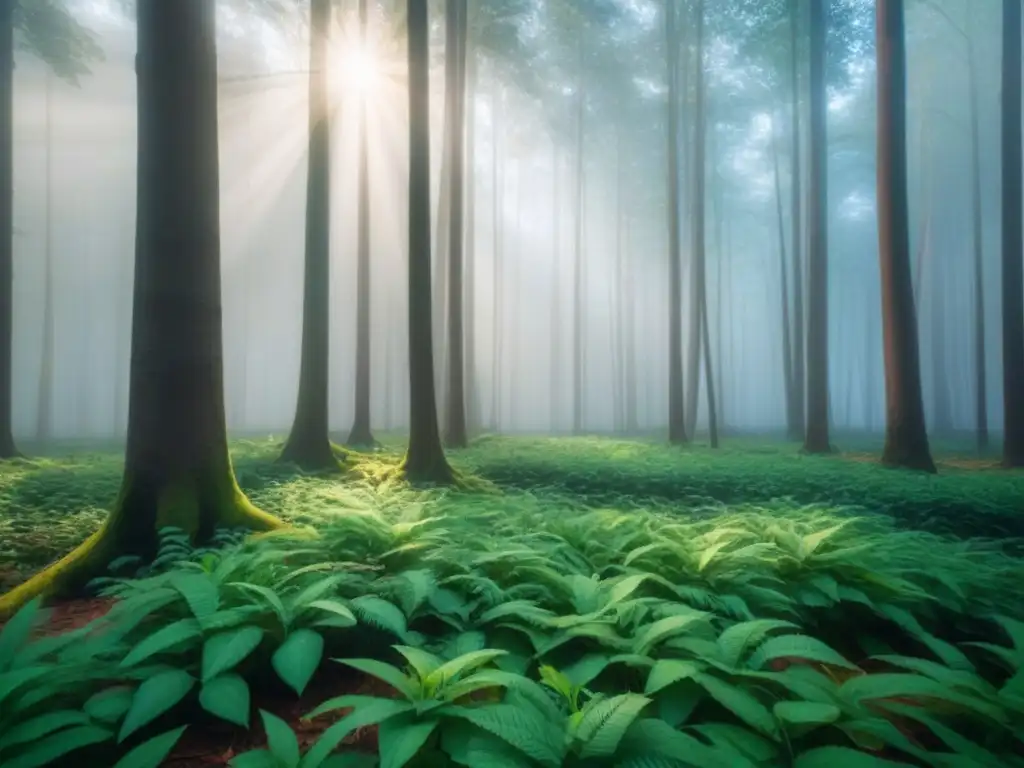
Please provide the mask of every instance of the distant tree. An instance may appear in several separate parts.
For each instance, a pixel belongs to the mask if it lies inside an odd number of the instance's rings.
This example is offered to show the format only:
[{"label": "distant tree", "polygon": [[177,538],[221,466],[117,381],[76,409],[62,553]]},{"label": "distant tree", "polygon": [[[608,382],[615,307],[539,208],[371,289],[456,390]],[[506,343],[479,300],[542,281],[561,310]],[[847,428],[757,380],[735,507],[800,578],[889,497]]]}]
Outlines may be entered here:
[{"label": "distant tree", "polygon": [[454,481],[454,474],[444,454],[437,418],[433,356],[432,319],[430,170],[429,21],[426,3],[416,0],[407,0],[407,39],[409,118],[409,190],[408,331],[410,398],[410,434],[408,447],[401,469],[409,480],[448,483]]},{"label": "distant tree", "polygon": [[[371,273],[370,250],[370,190],[367,111],[366,95],[359,93],[359,142],[357,233],[356,328],[355,389],[354,420],[347,443],[356,446],[369,446],[375,444],[371,427]],[[360,0],[358,9],[362,43],[366,45],[368,16],[367,0]]]},{"label": "distant tree", "polygon": [[1008,467],[1024,467],[1024,292],[1024,233],[1021,226],[1022,194],[1022,93],[1021,0],[1003,0],[1002,87],[1002,154],[1000,166],[1002,170],[1002,302],[1004,430],[1003,464]]},{"label": "distant tree", "polygon": [[447,0],[446,82],[452,96],[448,118],[453,127],[449,135],[451,166],[449,213],[448,303],[447,334],[448,368],[446,420],[447,424],[445,439],[449,447],[460,448],[468,444],[467,420],[464,321],[464,244],[465,240],[464,217],[466,70],[467,22],[468,10],[466,0]]},{"label": "distant tree", "polygon": [[669,341],[668,361],[669,365],[669,441],[673,444],[687,443],[683,385],[682,314],[682,275],[679,210],[679,132],[678,117],[680,106],[676,0],[665,0],[666,76],[668,85],[666,99],[667,121],[667,161],[668,202],[667,223],[668,227],[669,295],[668,337]]},{"label": "distant tree", "polygon": [[78,24],[62,3],[55,0],[0,0],[0,62],[8,62],[0,67],[0,460],[20,456],[14,440],[12,426],[13,324],[13,106],[13,75],[16,43],[43,60],[58,77],[76,85],[80,76],[89,73],[89,63],[102,60],[103,53],[90,32]]},{"label": "distant tree", "polygon": [[330,121],[327,81],[328,43],[332,7],[331,0],[310,0],[309,145],[305,223],[304,287],[301,356],[298,396],[293,425],[281,455],[281,460],[291,462],[306,470],[338,470],[339,460],[328,436],[329,337],[330,209]]},{"label": "distant tree", "polygon": [[45,86],[45,158],[44,181],[45,188],[44,247],[43,333],[37,407],[36,440],[46,441],[52,438],[54,346],[55,324],[53,295],[54,291],[53,236],[52,205],[53,199],[53,92],[52,77],[47,72]]},{"label": "distant tree", "polygon": [[919,349],[910,258],[906,139],[906,70],[904,12],[902,0],[876,0],[878,146],[877,151],[877,198],[886,395],[886,434],[882,460],[886,465],[936,472],[930,453],[922,403]]},{"label": "distant tree", "polygon": [[131,553],[148,559],[156,555],[159,528],[172,525],[182,528],[197,541],[210,537],[218,527],[278,528],[281,521],[254,508],[236,484],[228,449],[223,384],[217,85],[214,4],[206,0],[141,3],[138,8],[138,173],[135,276],[128,441],[120,495],[104,525],[68,556],[0,598],[0,615],[8,615],[34,596],[68,593],[102,571],[113,558]]},{"label": "distant tree", "polygon": [[826,453],[830,451],[829,430],[828,279],[828,212],[827,199],[828,183],[827,98],[825,74],[828,0],[811,0],[809,30],[810,46],[810,130],[809,207],[808,224],[810,233],[808,271],[807,358],[807,405],[804,450],[810,453]]}]

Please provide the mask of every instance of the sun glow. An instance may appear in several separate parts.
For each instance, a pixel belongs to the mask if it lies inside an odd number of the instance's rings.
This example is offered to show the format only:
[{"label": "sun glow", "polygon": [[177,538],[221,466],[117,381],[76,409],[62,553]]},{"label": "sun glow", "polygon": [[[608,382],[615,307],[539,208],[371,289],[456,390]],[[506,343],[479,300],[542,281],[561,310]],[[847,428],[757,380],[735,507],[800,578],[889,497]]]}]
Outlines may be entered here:
[{"label": "sun glow", "polygon": [[370,50],[360,46],[351,48],[340,52],[335,69],[338,79],[339,86],[345,91],[355,91],[364,93],[373,89],[379,78],[379,67],[376,58]]}]

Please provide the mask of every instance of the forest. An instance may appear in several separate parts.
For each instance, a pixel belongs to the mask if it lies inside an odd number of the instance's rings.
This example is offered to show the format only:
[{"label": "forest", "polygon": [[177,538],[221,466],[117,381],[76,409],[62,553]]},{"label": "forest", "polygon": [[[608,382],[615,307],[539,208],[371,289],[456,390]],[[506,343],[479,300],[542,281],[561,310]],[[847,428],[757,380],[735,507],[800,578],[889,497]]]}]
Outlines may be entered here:
[{"label": "forest", "polygon": [[0,767],[195,768],[1024,768],[1024,169],[1022,0],[0,0],[0,147]]}]

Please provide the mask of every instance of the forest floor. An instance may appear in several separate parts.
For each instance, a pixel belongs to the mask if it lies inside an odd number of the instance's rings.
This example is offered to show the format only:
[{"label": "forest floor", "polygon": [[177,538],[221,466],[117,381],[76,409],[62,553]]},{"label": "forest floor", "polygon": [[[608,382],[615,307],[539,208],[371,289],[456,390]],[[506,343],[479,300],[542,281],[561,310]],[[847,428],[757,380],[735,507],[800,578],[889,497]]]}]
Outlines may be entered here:
[{"label": "forest floor", "polygon": [[[413,491],[384,478],[400,458],[400,440],[385,438],[380,452],[352,454],[348,478],[303,475],[274,462],[281,445],[279,438],[234,441],[233,455],[240,485],[258,506],[294,524],[324,531],[334,558],[371,562],[393,579],[414,568],[435,568],[426,549],[443,546],[430,535],[404,552],[410,530],[435,520],[466,520],[443,532],[446,547],[456,546],[481,521],[506,519],[524,547],[542,548],[541,533],[562,538],[608,579],[649,555],[642,543],[654,526],[684,526],[702,546],[649,569],[665,576],[692,555],[681,573],[694,575],[715,611],[733,620],[828,610],[842,598],[860,603],[864,578],[889,595],[905,590],[897,602],[930,628],[913,645],[916,650],[946,642],[938,628],[948,621],[914,602],[947,586],[966,613],[976,593],[985,593],[987,610],[1011,614],[1024,564],[1018,557],[1024,549],[1024,472],[1001,470],[994,459],[980,458],[954,444],[937,449],[938,476],[891,470],[877,464],[877,446],[866,440],[850,440],[846,451],[823,457],[801,455],[794,445],[752,438],[732,439],[718,451],[699,444],[680,450],[642,439],[485,437],[450,458],[459,469],[489,481],[494,487],[473,492]],[[0,466],[0,593],[78,545],[100,525],[120,483],[121,455],[118,446],[68,445],[41,456]],[[292,727],[303,751],[339,718],[337,712],[309,721],[300,718],[330,696],[346,693],[393,696],[393,690],[371,677],[323,663],[299,695],[278,685],[253,685],[255,709],[274,712]],[[785,589],[735,585],[729,567],[712,577],[713,566],[750,550],[750,542],[769,541],[802,569],[817,547],[800,541],[843,526],[843,544],[854,554],[870,544],[875,553],[856,563],[860,577],[825,562],[813,573],[827,599],[807,597],[804,581],[782,567],[778,554],[743,566],[761,569],[789,582]],[[255,716],[250,731],[206,717],[203,726],[190,728],[163,765],[180,767],[224,765],[239,752],[266,746],[266,733]],[[50,635],[80,628],[107,612],[115,602],[110,596],[57,604],[39,633]],[[634,525],[645,529],[605,547],[573,538],[572,521],[589,521],[609,535]],[[355,516],[372,514],[390,526],[388,535],[346,528]],[[344,741],[364,751],[376,752],[376,729],[359,728]],[[817,615],[815,637],[841,647],[844,626],[825,629]],[[794,595],[799,609],[778,608],[778,592]],[[930,745],[918,731],[900,728],[922,750]],[[729,606],[733,594],[740,594],[753,611]],[[842,646],[843,652],[865,658],[867,649]],[[946,663],[954,656],[942,645],[937,656]],[[565,567],[585,571],[574,554]],[[874,758],[889,756],[888,745],[873,752]],[[646,549],[670,546],[651,540]],[[965,546],[963,539],[988,539]],[[1006,754],[1019,754],[1015,743]]]}]

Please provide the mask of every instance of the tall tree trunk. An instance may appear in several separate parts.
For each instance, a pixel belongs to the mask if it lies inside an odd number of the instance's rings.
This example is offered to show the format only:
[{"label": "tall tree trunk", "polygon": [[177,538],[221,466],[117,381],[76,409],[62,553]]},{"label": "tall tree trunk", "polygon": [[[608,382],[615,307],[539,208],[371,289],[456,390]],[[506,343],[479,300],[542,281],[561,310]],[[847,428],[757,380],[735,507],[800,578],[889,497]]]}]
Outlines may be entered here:
[{"label": "tall tree trunk", "polygon": [[1024,467],[1024,290],[1024,237],[1021,226],[1022,190],[1021,68],[1022,64],[1021,37],[1021,0],[1003,0],[1002,107],[1002,138],[1001,159],[1002,181],[1002,303],[1004,430],[1003,464],[1008,467]]},{"label": "tall tree trunk", "polygon": [[[929,265],[931,294],[930,308],[932,377],[934,393],[934,412],[933,433],[937,435],[950,435],[954,428],[950,385],[946,355],[946,330],[945,281],[934,251],[928,257]],[[933,248],[929,242],[928,248]]]},{"label": "tall tree trunk", "polygon": [[621,126],[616,127],[616,180],[614,226],[614,239],[615,243],[613,273],[614,281],[609,284],[609,299],[610,343],[612,378],[611,385],[613,424],[613,432],[621,433],[623,429],[623,372],[622,368],[623,354],[623,303],[622,299],[623,277],[623,188],[625,183],[623,143]]},{"label": "tall tree trunk", "polygon": [[585,170],[584,149],[586,99],[584,77],[584,39],[585,29],[582,13],[579,24],[577,106],[576,126],[575,213],[575,231],[573,273],[573,426],[573,434],[580,434],[583,430],[585,404],[584,377],[584,352],[583,267],[585,192],[584,176]]},{"label": "tall tree trunk", "polygon": [[931,221],[932,203],[931,199],[933,187],[932,178],[932,165],[930,155],[930,134],[928,130],[929,122],[926,116],[922,114],[920,125],[919,143],[920,149],[920,169],[921,185],[920,194],[923,210],[920,217],[920,223],[913,275],[913,289],[915,302],[919,307],[922,302],[922,288],[925,269],[925,259],[928,254],[928,250]]},{"label": "tall tree trunk", "polygon": [[682,444],[687,442],[686,420],[685,416],[682,335],[682,274],[680,232],[679,155],[679,111],[680,107],[678,45],[676,26],[676,0],[665,0],[665,24],[667,59],[667,152],[668,212],[667,216],[669,255],[669,355],[669,408],[668,421],[669,443]]},{"label": "tall tree trunk", "polygon": [[448,345],[448,396],[446,442],[449,447],[459,448],[468,446],[468,435],[466,419],[463,320],[464,281],[463,268],[464,219],[463,196],[464,189],[465,73],[467,18],[467,0],[447,0],[446,12],[449,47],[446,53],[446,79],[453,93],[451,120],[453,127],[451,134],[451,189],[449,233]]},{"label": "tall tree trunk", "polygon": [[828,301],[828,223],[827,182],[828,178],[827,127],[827,98],[825,78],[827,19],[828,3],[824,0],[816,0],[810,4],[810,157],[809,212],[810,244],[808,277],[807,390],[807,420],[804,450],[809,453],[828,453],[830,449],[829,428],[830,423],[828,334],[829,324]]},{"label": "tall tree trunk", "polygon": [[122,486],[115,507],[100,530],[67,556],[0,599],[0,615],[7,615],[35,596],[66,594],[101,572],[114,557],[130,553],[148,559],[157,553],[159,527],[178,526],[199,542],[211,536],[217,527],[278,528],[281,521],[254,508],[236,484],[228,450],[224,397],[220,257],[217,86],[214,3],[197,0],[179,0],[174,3],[140,3],[138,7],[138,196],[129,427]]},{"label": "tall tree trunk", "polygon": [[48,71],[45,82],[45,214],[44,279],[43,302],[43,333],[38,398],[36,437],[38,441],[49,441],[52,437],[53,395],[54,373],[54,343],[55,327],[52,205],[53,197],[53,171],[52,76]]},{"label": "tall tree trunk", "polygon": [[699,0],[696,12],[696,42],[693,189],[694,220],[692,229],[694,266],[693,280],[697,296],[697,319],[701,328],[705,369],[705,386],[708,405],[708,422],[711,447],[718,448],[718,431],[716,405],[708,319],[706,276],[706,100],[704,61],[704,30],[705,0]]},{"label": "tall tree trunk", "polygon": [[560,263],[561,232],[560,227],[561,201],[559,180],[561,167],[557,135],[552,135],[552,241],[551,264],[552,268],[550,334],[550,421],[553,432],[558,430],[560,409],[562,404],[561,371],[561,346],[559,329],[561,325]]},{"label": "tall tree trunk", "polygon": [[[689,263],[690,278],[688,285],[687,327],[685,377],[685,422],[687,434],[692,437],[696,436],[700,388],[701,339],[699,293],[695,273],[694,255],[691,248]],[[689,40],[692,18],[684,19],[681,46],[683,53],[681,65],[681,85],[682,143],[684,190],[683,201],[684,219],[691,228],[690,236],[692,241],[692,230],[695,213],[695,202],[693,194],[694,172],[696,160],[693,150],[693,134],[695,123],[691,116],[691,80],[693,65],[693,51]],[[687,3],[684,8],[691,9]]]},{"label": "tall tree trunk", "polygon": [[494,431],[501,432],[502,390],[501,383],[503,356],[502,342],[504,329],[503,298],[504,287],[503,264],[504,234],[504,197],[503,193],[504,177],[499,147],[503,117],[503,96],[500,84],[495,83],[492,113],[492,232],[493,236],[492,253],[493,259],[492,274],[492,418]]},{"label": "tall tree trunk", "polygon": [[716,293],[715,316],[715,365],[716,374],[715,379],[719,388],[716,394],[717,414],[718,427],[721,432],[727,432],[727,424],[725,412],[725,401],[722,380],[723,352],[724,348],[723,331],[724,323],[723,319],[725,298],[723,233],[724,205],[721,178],[717,170],[717,156],[715,152],[708,153],[716,169],[713,178],[712,196],[713,200],[713,223],[715,234],[716,272],[715,279]]},{"label": "tall tree trunk", "polygon": [[330,116],[328,110],[327,70],[331,7],[331,0],[311,0],[310,72],[309,81],[309,152],[306,199],[303,315],[298,399],[292,428],[281,455],[281,461],[291,462],[306,470],[338,469],[340,464],[328,437],[329,350],[330,196]]},{"label": "tall tree trunk", "polygon": [[465,111],[466,150],[465,187],[466,191],[464,261],[465,286],[464,303],[465,374],[467,395],[467,430],[470,435],[478,433],[481,427],[481,394],[476,362],[476,212],[476,126],[475,111],[478,71],[472,28],[468,27],[466,35],[466,80]]},{"label": "tall tree trunk", "polygon": [[14,442],[12,429],[13,297],[13,82],[14,56],[13,2],[0,2],[0,63],[0,125],[0,460],[18,457],[19,453]]},{"label": "tall tree trunk", "polygon": [[799,0],[790,0],[790,30],[791,64],[790,78],[792,90],[791,115],[791,243],[793,274],[792,282],[793,294],[793,319],[792,340],[793,364],[792,381],[794,404],[792,430],[789,439],[804,440],[806,428],[806,373],[805,369],[806,335],[804,316],[803,238],[802,209],[802,173],[801,166],[799,64]]},{"label": "tall tree trunk", "polygon": [[775,128],[776,123],[773,116],[772,125],[772,148],[774,185],[779,243],[780,270],[783,377],[787,434],[793,436],[796,425],[796,393],[793,379],[794,367],[790,318],[790,303],[788,291],[786,244],[779,162],[778,137]]},{"label": "tall tree trunk", "polygon": [[[370,223],[370,192],[367,110],[366,95],[359,93],[359,144],[357,232],[356,339],[354,420],[347,443],[356,446],[372,446],[375,442],[371,427],[371,296]],[[359,0],[359,9],[361,45],[366,46],[368,17],[367,0]]]},{"label": "tall tree trunk", "polygon": [[971,135],[971,176],[974,301],[974,337],[975,433],[978,452],[986,452],[989,442],[987,391],[985,301],[984,284],[984,255],[980,155],[978,92],[978,78],[972,33],[968,33],[969,92]]},{"label": "tall tree trunk", "polygon": [[435,397],[432,324],[430,162],[429,55],[429,24],[427,4],[418,0],[407,0],[409,131],[409,205],[408,314],[410,409],[410,433],[408,449],[401,469],[411,481],[453,482],[454,474],[445,457],[439,430]]},{"label": "tall tree trunk", "polygon": [[625,310],[625,339],[624,358],[625,380],[625,429],[628,434],[636,434],[639,430],[637,399],[637,365],[636,342],[636,289],[637,285],[635,263],[631,255],[631,219],[628,212],[625,217],[624,250],[626,254],[626,264],[624,282]]},{"label": "tall tree trunk", "polygon": [[877,90],[877,199],[886,396],[886,434],[882,460],[884,464],[932,472],[936,469],[930,453],[922,401],[919,350],[910,257],[907,191],[905,30],[903,0],[876,0]]}]

